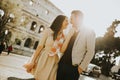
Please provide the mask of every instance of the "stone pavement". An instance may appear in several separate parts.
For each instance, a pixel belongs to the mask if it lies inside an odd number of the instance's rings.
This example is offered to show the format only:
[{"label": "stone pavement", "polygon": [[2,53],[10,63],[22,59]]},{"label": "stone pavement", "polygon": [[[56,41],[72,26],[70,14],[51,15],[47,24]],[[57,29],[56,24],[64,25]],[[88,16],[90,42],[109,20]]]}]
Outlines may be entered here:
[{"label": "stone pavement", "polygon": [[[32,75],[27,73],[23,67],[23,64],[30,59],[29,58],[29,57],[19,55],[13,54],[7,55],[6,51],[5,53],[4,51],[0,57],[0,80],[7,80],[8,77],[13,77],[24,78],[22,79],[27,78],[32,78],[33,76]],[[81,75],[80,79],[78,80],[112,80],[104,76],[101,76],[100,79],[98,79],[86,76]]]},{"label": "stone pavement", "polygon": [[23,64],[30,58],[28,57],[22,56],[13,54],[7,55],[7,53],[3,52],[1,56],[0,57],[0,80],[7,80],[7,77],[12,76],[12,77],[15,76],[13,77],[26,78],[32,78],[33,76],[32,75],[27,73],[23,67]]}]

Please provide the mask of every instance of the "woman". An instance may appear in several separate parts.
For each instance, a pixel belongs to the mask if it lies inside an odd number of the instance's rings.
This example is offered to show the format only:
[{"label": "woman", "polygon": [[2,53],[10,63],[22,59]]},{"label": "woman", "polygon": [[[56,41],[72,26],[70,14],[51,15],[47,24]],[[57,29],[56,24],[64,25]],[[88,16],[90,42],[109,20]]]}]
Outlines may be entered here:
[{"label": "woman", "polygon": [[13,49],[11,44],[10,46],[8,46],[7,50],[8,48],[8,56]]},{"label": "woman", "polygon": [[63,29],[65,29],[67,27],[68,23],[67,17],[62,15],[58,15],[60,16],[57,16],[55,20],[53,22],[50,28],[47,29],[43,31],[42,36],[40,43],[35,52],[32,56],[32,58],[30,62],[24,65],[25,69],[26,67],[27,72],[31,72],[34,76],[36,80],[56,80],[57,67],[59,58],[57,54],[60,52],[64,52],[66,48],[71,36],[67,36],[65,41],[65,38],[63,34]]}]

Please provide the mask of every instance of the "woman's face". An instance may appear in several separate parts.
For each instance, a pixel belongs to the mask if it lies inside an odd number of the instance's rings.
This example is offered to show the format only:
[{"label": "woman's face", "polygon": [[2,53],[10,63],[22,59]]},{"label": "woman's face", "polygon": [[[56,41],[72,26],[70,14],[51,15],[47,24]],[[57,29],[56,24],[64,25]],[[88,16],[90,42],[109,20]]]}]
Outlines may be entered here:
[{"label": "woman's face", "polygon": [[68,19],[67,16],[63,22],[62,27],[62,29],[66,29],[68,25]]}]

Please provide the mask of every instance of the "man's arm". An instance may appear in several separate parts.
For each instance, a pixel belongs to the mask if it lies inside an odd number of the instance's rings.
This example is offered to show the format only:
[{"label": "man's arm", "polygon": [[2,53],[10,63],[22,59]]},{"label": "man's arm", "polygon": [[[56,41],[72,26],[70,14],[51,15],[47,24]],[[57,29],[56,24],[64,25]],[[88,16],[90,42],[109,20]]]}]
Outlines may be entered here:
[{"label": "man's arm", "polygon": [[92,31],[88,33],[87,36],[87,41],[86,46],[87,50],[86,48],[87,51],[85,56],[83,60],[79,66],[78,69],[78,70],[80,74],[83,70],[84,72],[92,59],[94,55],[95,47],[95,35],[94,31]]}]

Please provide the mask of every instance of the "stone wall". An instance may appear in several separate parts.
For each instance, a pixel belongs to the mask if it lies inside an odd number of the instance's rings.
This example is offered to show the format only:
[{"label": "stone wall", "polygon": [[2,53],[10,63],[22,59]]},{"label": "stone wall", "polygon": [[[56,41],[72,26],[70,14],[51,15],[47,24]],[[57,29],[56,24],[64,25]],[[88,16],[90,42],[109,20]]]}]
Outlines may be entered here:
[{"label": "stone wall", "polygon": [[[8,29],[12,34],[12,36],[11,37],[8,45],[11,44],[12,44],[14,48],[13,52],[19,54],[24,55],[31,56],[31,55],[35,50],[37,46],[39,43],[40,38],[41,34],[42,31],[39,30],[43,30],[49,27],[56,16],[60,14],[63,14],[63,12],[55,6],[48,0],[20,0],[23,2],[20,2],[22,5],[21,11],[22,15],[20,16],[16,16],[14,17],[19,17],[18,20],[19,18],[18,22],[19,20],[19,25],[15,25],[15,23],[8,23],[6,27],[8,27],[5,29]],[[42,27],[44,29],[41,29],[41,25]],[[9,5],[8,3],[7,5]]]}]

